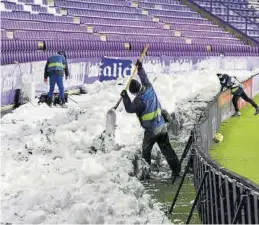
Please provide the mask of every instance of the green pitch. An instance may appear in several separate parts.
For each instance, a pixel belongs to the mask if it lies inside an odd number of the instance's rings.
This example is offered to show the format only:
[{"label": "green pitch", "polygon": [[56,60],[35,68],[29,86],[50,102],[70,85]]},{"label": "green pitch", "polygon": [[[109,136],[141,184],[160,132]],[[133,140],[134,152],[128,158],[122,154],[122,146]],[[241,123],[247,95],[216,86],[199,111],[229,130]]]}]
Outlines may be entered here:
[{"label": "green pitch", "polygon": [[[255,183],[259,184],[259,115],[254,116],[255,109],[250,105],[246,107],[240,112],[242,113],[241,117],[232,117],[223,123],[221,125],[219,132],[223,134],[224,140],[222,143],[213,145],[210,152],[211,157],[216,160],[219,164],[228,169],[238,174],[251,180]],[[254,99],[257,104],[259,103],[259,94]]]}]

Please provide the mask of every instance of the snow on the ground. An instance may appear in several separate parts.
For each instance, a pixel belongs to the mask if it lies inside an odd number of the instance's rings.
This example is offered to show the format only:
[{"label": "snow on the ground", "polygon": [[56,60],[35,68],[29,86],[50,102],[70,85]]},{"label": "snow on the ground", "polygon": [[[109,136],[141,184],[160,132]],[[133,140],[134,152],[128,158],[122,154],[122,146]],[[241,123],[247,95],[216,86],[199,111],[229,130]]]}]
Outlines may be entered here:
[{"label": "snow on the ground", "polygon": [[[80,96],[71,96],[74,100],[79,101],[78,105],[69,100],[68,109],[50,108],[43,104],[35,107],[29,103],[18,108],[11,114],[5,115],[1,120],[1,181],[2,185],[1,192],[1,206],[2,213],[1,222],[8,223],[141,223],[161,223],[164,216],[158,204],[153,202],[150,195],[146,194],[143,185],[134,175],[134,168],[133,164],[136,154],[140,152],[143,135],[143,131],[135,115],[126,113],[122,103],[117,110],[117,119],[116,142],[121,148],[105,153],[100,151],[93,153],[91,147],[94,139],[104,131],[106,112],[115,105],[124,86],[127,79],[101,83],[97,82],[87,87],[88,94]],[[196,97],[201,100],[210,100],[220,89],[215,69],[210,70],[199,70],[192,72],[168,75],[149,76],[151,81],[155,80],[153,84],[163,107],[171,113],[176,109],[178,104],[189,99]],[[234,71],[230,73],[243,79],[252,75],[250,71]],[[196,113],[191,111],[190,104],[182,106],[191,116]],[[171,223],[166,218],[163,223]],[[36,101],[32,103],[37,105]]]}]

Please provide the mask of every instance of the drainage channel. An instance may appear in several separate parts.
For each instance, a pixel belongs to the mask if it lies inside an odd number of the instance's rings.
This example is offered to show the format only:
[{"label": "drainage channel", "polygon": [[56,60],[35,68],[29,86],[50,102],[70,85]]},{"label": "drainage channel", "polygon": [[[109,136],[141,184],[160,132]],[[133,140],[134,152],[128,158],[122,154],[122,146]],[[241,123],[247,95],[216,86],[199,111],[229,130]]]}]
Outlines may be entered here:
[{"label": "drainage channel", "polygon": [[[181,179],[177,179],[174,185],[171,184],[172,179],[151,179],[151,180],[143,182],[144,187],[145,186],[146,190],[157,202],[161,203],[161,210],[167,213],[171,205],[179,184],[180,180]],[[192,206],[192,204],[196,194],[193,184],[192,175],[188,175],[185,180],[178,197],[177,203],[174,209],[174,211],[170,217],[172,223],[177,224],[185,224],[186,221]],[[202,224],[198,214],[197,210],[195,210],[190,223],[193,224]],[[171,191],[168,193],[169,189]]]},{"label": "drainage channel", "polygon": [[[147,193],[151,195],[153,199],[161,205],[161,209],[166,215],[171,206],[179,185],[181,178],[177,178],[174,184],[172,184],[172,178],[164,178],[158,175],[151,178],[153,179],[146,180],[142,182],[145,187]],[[193,174],[188,173],[185,179],[172,214],[170,215],[170,219],[173,224],[186,224],[186,221],[190,212],[196,195],[196,191],[193,184]],[[193,123],[188,119],[190,118],[185,118],[186,125],[177,137],[171,137],[171,144],[180,160],[188,140]],[[192,224],[203,224],[199,217],[197,209],[195,209],[190,222]],[[187,163],[188,156],[183,160],[182,167],[182,171],[184,171]]]},{"label": "drainage channel", "polygon": [[[167,213],[172,203],[182,177],[177,178],[174,184],[172,184],[172,178],[163,178],[158,176],[156,177],[152,177],[152,179],[146,180],[142,182],[145,187],[147,193],[151,195],[153,199],[161,204],[161,210]],[[196,195],[196,192],[193,183],[193,175],[188,173],[185,179],[179,195],[173,212],[170,216],[172,223],[177,224],[185,224],[192,206],[194,200]],[[179,158],[181,153],[184,148],[186,143],[173,141],[173,146]],[[202,224],[198,214],[197,210],[195,210],[192,216],[190,223],[193,224]],[[187,164],[185,159],[182,164],[182,172],[185,168],[186,164]]]}]

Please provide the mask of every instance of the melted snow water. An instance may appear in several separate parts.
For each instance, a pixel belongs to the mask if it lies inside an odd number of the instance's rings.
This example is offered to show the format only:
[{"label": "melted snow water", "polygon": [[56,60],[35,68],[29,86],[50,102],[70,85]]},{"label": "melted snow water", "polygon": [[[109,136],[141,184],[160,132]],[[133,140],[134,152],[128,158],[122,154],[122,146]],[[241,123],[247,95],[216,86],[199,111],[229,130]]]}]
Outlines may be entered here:
[{"label": "melted snow water", "polygon": [[[163,210],[166,214],[171,206],[173,200],[176,192],[178,188],[181,178],[177,178],[174,185],[172,185],[172,178],[162,178],[158,173],[155,177],[151,175],[152,179],[147,180],[142,182],[146,189],[146,192],[151,195],[154,200],[160,203],[162,212]],[[176,205],[170,218],[173,224],[185,224],[191,209],[194,200],[196,195],[195,189],[193,185],[193,178],[192,174],[187,174],[177,199]],[[176,152],[179,159],[185,146],[185,142],[174,139],[172,145]],[[189,223],[194,224],[202,224],[197,211],[196,208]],[[185,168],[186,164],[186,160],[185,159],[182,165],[182,172]]]},{"label": "melted snow water", "polygon": [[[157,201],[161,203],[161,210],[167,213],[171,205],[176,192],[179,185],[180,179],[177,180],[173,186],[171,183],[171,179],[152,179],[143,183],[146,188],[147,192]],[[196,194],[192,181],[192,177],[189,175],[185,179],[185,181],[181,189],[176,205],[172,214],[170,218],[173,224],[185,224],[187,218],[192,206],[192,203],[194,199]],[[199,218],[198,213],[195,209],[190,224],[201,224],[201,220]]]}]

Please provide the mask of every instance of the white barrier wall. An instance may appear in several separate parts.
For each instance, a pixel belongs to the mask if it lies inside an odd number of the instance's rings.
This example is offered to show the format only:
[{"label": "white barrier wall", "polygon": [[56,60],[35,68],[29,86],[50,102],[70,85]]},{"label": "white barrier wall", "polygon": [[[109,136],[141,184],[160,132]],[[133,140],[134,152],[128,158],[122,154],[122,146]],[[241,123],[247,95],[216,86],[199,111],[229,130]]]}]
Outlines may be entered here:
[{"label": "white barrier wall", "polygon": [[[254,70],[257,66],[259,69],[259,57],[179,57],[146,57],[144,61],[144,65],[147,72],[151,74],[171,74],[196,70],[210,69],[214,69],[215,73],[224,70]],[[67,90],[86,84],[90,84],[98,80],[100,81],[113,80],[117,79],[126,75],[129,75],[134,67],[133,58],[125,59],[96,58],[94,59],[78,59],[68,60],[69,65],[70,77],[64,84]],[[27,89],[26,91],[31,93],[35,89],[36,93],[39,93],[48,91],[48,85],[43,82],[44,70],[46,62],[43,61],[37,62],[18,64],[5,65],[1,67],[2,72],[1,89],[1,106],[11,104],[14,102],[14,93],[16,89]]]}]

